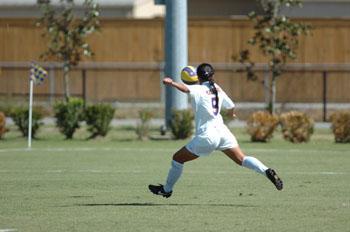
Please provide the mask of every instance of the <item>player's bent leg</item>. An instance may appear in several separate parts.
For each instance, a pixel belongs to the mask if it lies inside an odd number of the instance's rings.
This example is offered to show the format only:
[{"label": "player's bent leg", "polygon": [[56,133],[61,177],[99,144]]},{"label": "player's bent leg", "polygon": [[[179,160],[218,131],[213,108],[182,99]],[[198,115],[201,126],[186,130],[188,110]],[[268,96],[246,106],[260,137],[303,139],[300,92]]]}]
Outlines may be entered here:
[{"label": "player's bent leg", "polygon": [[174,154],[170,169],[167,177],[166,184],[164,185],[149,185],[149,188],[151,192],[157,195],[160,195],[167,198],[171,196],[173,187],[180,177],[182,173],[184,163],[195,159],[199,157],[193,154],[185,147],[183,147],[178,151]]},{"label": "player's bent leg", "polygon": [[164,186],[164,190],[167,192],[171,192],[173,188],[173,187],[180,177],[182,173],[183,169],[183,165],[184,163],[195,159],[199,157],[195,155],[190,152],[186,147],[183,147],[173,155],[173,158],[166,182]]}]

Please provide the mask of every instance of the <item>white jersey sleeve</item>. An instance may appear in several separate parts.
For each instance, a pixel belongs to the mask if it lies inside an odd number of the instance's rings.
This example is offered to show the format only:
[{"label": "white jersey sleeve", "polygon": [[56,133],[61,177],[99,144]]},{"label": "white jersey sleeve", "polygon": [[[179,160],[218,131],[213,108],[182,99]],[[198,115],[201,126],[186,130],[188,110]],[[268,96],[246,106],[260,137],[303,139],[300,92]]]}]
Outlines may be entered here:
[{"label": "white jersey sleeve", "polygon": [[231,109],[235,107],[235,106],[234,102],[230,99],[224,91],[222,91],[223,102],[222,105],[225,109]]},{"label": "white jersey sleeve", "polygon": [[234,102],[230,99],[220,86],[216,85],[219,91],[219,98],[222,98],[222,104],[223,108],[227,109],[231,109],[235,107],[235,106]]},{"label": "white jersey sleeve", "polygon": [[186,85],[186,86],[189,90],[189,92],[190,90],[189,95],[193,97],[199,94],[200,94],[201,90],[201,86],[197,84],[193,85]]}]

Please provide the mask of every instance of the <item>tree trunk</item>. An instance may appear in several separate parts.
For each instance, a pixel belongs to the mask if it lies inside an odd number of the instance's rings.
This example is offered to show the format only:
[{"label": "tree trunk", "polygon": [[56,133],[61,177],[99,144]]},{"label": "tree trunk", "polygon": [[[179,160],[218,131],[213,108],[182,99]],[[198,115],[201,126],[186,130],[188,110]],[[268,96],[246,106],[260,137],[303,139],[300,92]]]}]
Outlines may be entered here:
[{"label": "tree trunk", "polygon": [[275,114],[276,112],[275,106],[276,100],[276,76],[272,75],[271,85],[271,89],[270,104],[270,112],[271,114]]},{"label": "tree trunk", "polygon": [[265,71],[264,74],[264,79],[263,83],[264,89],[264,93],[266,108],[264,108],[270,112],[270,104],[271,94],[270,77],[270,73],[269,71]]},{"label": "tree trunk", "polygon": [[70,99],[69,83],[69,75],[70,67],[68,63],[66,62],[64,62],[63,70],[64,84],[64,91],[65,99],[68,103],[69,97]]}]

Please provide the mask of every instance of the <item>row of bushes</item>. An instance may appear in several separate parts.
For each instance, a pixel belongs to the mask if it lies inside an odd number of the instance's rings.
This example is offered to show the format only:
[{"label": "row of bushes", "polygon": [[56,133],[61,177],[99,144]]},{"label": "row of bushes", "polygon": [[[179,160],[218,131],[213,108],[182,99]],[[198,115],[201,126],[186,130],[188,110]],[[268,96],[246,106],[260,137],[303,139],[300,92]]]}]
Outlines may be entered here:
[{"label": "row of bushes", "polygon": [[[89,138],[94,138],[98,136],[106,136],[110,128],[110,123],[113,118],[115,110],[108,104],[103,104],[91,105],[84,108],[84,103],[82,99],[76,98],[70,98],[67,102],[65,101],[57,102],[54,106],[54,112],[56,120],[56,125],[61,133],[68,139],[72,139],[76,130],[80,128],[81,122],[85,121],[91,134]],[[174,111],[171,124],[171,130],[175,139],[185,139],[192,135],[193,127],[193,115],[191,111],[187,110],[183,111]],[[28,137],[28,116],[29,112],[28,108],[18,107],[11,110],[10,111],[9,115],[17,126],[24,137]],[[150,125],[150,121],[153,116],[153,112],[149,110],[141,110],[139,113],[140,121],[135,130],[139,139],[144,140],[149,137]],[[43,116],[42,110],[34,108],[32,114],[32,136],[34,139],[39,129],[42,124],[41,120]],[[2,112],[0,115],[0,139],[7,130],[5,126],[5,116]]]},{"label": "row of bushes", "polygon": [[[113,118],[115,110],[108,104],[103,104],[91,105],[84,108],[84,103],[82,99],[76,98],[70,98],[67,102],[65,101],[57,102],[54,106],[54,115],[56,119],[56,125],[61,133],[68,139],[72,139],[75,132],[80,126],[82,121],[85,121],[90,133],[90,138],[94,138],[98,136],[106,136],[110,128],[110,123]],[[193,115],[191,111],[188,110],[184,111],[174,111],[171,124],[171,130],[175,139],[185,139],[192,135],[193,127]],[[13,120],[24,137],[28,137],[28,116],[29,112],[28,108],[20,107],[9,110],[9,115]],[[135,130],[139,139],[144,140],[149,137],[150,125],[150,121],[153,116],[153,112],[149,110],[141,110],[139,113],[140,121]],[[43,124],[40,120],[44,117],[41,109],[34,108],[32,114],[32,137],[35,138],[39,128]],[[7,130],[5,126],[5,116],[2,112],[0,115],[0,139]]]},{"label": "row of bushes", "polygon": [[255,142],[266,142],[270,140],[273,136],[273,134],[278,125],[281,125],[283,137],[287,140],[295,143],[308,142],[312,134],[313,134],[314,124],[313,120],[304,113],[294,111],[286,113],[281,114],[280,116],[274,115],[264,111],[259,111],[252,114],[249,118],[247,122],[247,131],[251,137],[251,140]]},{"label": "row of bushes", "polygon": [[115,109],[111,106],[107,104],[99,104],[87,106],[84,110],[84,103],[82,99],[75,98],[71,98],[66,102],[62,101],[55,104],[54,107],[55,114],[57,127],[59,128],[60,132],[64,134],[67,139],[73,138],[74,132],[79,128],[82,121],[85,121],[88,127],[88,131],[91,133],[90,138],[94,138],[98,136],[106,136],[110,128],[110,123],[114,116]]},{"label": "row of bushes", "polygon": [[[110,129],[110,123],[113,118],[115,110],[108,104],[102,104],[90,105],[84,108],[84,103],[82,99],[75,98],[71,98],[67,101],[57,102],[54,106],[54,112],[56,120],[56,124],[60,131],[67,139],[71,139],[76,131],[80,126],[81,122],[85,121],[88,127],[88,131],[91,133],[90,138],[93,138],[97,136],[105,136]],[[28,137],[28,118],[29,112],[28,108],[20,107],[12,109],[9,113],[9,115],[17,126],[24,137]],[[41,120],[43,117],[43,112],[35,108],[34,107],[32,114],[32,136],[34,139],[39,128],[42,124]],[[5,116],[2,112],[0,115],[0,139],[6,131],[5,126]]]},{"label": "row of bushes", "polygon": [[[284,139],[291,142],[296,143],[308,142],[310,139],[314,131],[314,121],[306,114],[301,112],[293,111],[281,114],[282,115],[272,115],[265,111],[259,111],[250,115],[247,121],[247,132],[251,137],[251,141],[256,142],[267,142],[271,139],[276,128],[280,125]],[[171,123],[171,129],[174,139],[184,139],[189,137],[192,135],[193,127],[193,115],[191,110],[182,110],[178,111],[173,111]],[[350,112],[336,112],[331,115],[330,120],[332,124],[332,128],[335,138],[335,142],[344,143],[350,142]],[[139,134],[142,128],[147,128],[147,123],[143,123],[144,121],[145,115],[148,115],[146,122],[152,118],[151,113],[147,114],[146,112],[140,112],[141,123],[136,131],[141,139],[147,137],[148,132],[146,133]],[[224,121],[228,122],[228,114],[224,110],[222,113]]]},{"label": "row of bushes", "polygon": [[[56,119],[56,124],[60,131],[67,139],[71,139],[76,131],[80,126],[81,122],[85,121],[88,127],[90,134],[90,138],[94,138],[98,136],[106,136],[110,128],[110,123],[113,118],[115,110],[109,104],[102,104],[90,105],[84,108],[84,103],[82,99],[72,98],[65,102],[57,102],[54,106],[54,111]],[[309,141],[314,129],[314,122],[310,117],[303,113],[294,111],[282,114],[279,116],[270,114],[264,111],[259,111],[252,114],[247,121],[247,130],[253,142],[266,142],[271,139],[276,128],[281,125],[282,132],[285,139],[294,143],[300,143]],[[171,131],[175,139],[184,139],[190,137],[193,131],[193,114],[191,110],[173,111],[171,123]],[[337,112],[331,115],[332,129],[335,137],[335,141],[342,143],[350,142],[350,112]],[[140,140],[143,140],[149,137],[150,125],[150,121],[153,116],[152,111],[142,109],[139,113],[140,121],[135,130]],[[28,109],[24,108],[16,108],[10,111],[10,116],[21,131],[23,136],[28,136]],[[33,109],[32,134],[34,138],[40,126],[43,115],[41,111]],[[0,112],[0,139],[7,130],[5,126],[5,115]]]},{"label": "row of bushes", "polygon": [[[251,137],[251,141],[258,142],[268,142],[272,137],[274,132],[278,125],[280,124],[283,136],[286,140],[295,143],[300,143],[309,141],[314,131],[314,120],[304,113],[295,111],[284,113],[279,116],[270,114],[270,113],[263,111],[259,111],[252,114],[247,121],[247,131]],[[331,128],[335,137],[335,141],[339,143],[345,143],[350,142],[350,112],[336,112],[331,115],[330,120],[332,124]]]}]

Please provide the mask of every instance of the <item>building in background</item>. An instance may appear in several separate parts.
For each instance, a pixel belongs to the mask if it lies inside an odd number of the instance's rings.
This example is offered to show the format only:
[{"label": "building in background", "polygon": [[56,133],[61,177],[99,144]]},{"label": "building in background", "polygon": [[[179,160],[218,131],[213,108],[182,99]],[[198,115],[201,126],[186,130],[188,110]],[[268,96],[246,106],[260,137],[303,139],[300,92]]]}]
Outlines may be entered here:
[{"label": "building in background", "polygon": [[[100,5],[102,18],[149,18],[160,17],[164,16],[165,12],[164,6],[154,4],[154,0],[95,0]],[[37,4],[37,0],[0,0],[0,18],[29,18],[38,17],[40,14]],[[76,5],[78,11],[84,1],[85,0],[75,0]],[[52,4],[59,5],[60,0],[51,0]]]},{"label": "building in background", "polygon": [[165,6],[161,5],[156,5],[154,2],[154,0],[135,0],[134,3],[133,8],[132,17],[137,18],[149,18],[160,17],[164,17],[165,13]]},{"label": "building in background", "polygon": [[[259,11],[259,0],[254,0],[188,0],[188,7],[189,17],[237,17],[246,16],[251,10]],[[101,17],[106,18],[147,18],[164,17],[165,9],[164,5],[158,5],[154,4],[155,0],[96,0],[99,4],[101,8]],[[304,7],[296,10],[292,10],[285,12],[288,16],[307,18],[350,18],[350,0],[304,0]],[[27,18],[36,17],[40,15],[36,2],[38,0],[0,0],[0,18]],[[84,0],[75,0],[78,10]],[[52,0],[52,3],[59,4],[59,0]]]}]

